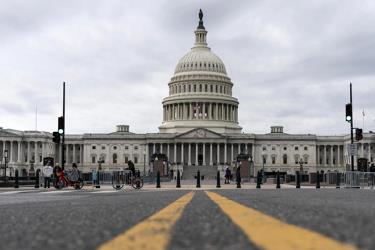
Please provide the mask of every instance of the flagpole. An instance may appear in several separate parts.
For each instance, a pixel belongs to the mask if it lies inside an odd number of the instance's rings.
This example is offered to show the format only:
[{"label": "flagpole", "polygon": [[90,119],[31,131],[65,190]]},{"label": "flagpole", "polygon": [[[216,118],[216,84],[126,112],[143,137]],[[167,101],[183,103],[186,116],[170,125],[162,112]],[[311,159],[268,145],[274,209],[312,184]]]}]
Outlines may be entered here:
[{"label": "flagpole", "polygon": [[363,132],[365,132],[364,121],[365,115],[364,108],[362,113],[363,117]]}]

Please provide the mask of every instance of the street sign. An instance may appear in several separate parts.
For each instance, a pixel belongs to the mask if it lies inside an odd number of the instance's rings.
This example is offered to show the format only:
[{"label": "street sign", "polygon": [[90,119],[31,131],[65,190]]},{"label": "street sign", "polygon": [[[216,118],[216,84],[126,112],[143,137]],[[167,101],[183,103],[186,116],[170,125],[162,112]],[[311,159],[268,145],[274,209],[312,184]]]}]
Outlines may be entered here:
[{"label": "street sign", "polygon": [[349,144],[348,147],[348,153],[351,157],[352,155],[355,156],[357,155],[357,144]]}]

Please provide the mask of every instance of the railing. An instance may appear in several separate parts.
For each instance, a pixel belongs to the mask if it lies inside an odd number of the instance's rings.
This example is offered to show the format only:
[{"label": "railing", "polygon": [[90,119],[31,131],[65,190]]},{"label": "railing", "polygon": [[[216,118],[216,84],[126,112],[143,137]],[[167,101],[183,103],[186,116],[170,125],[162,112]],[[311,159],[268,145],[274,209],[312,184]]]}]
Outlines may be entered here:
[{"label": "railing", "polygon": [[341,174],[340,186],[342,187],[349,188],[369,188],[373,189],[375,185],[375,173],[373,172],[366,172],[352,171],[348,171],[346,172]]}]

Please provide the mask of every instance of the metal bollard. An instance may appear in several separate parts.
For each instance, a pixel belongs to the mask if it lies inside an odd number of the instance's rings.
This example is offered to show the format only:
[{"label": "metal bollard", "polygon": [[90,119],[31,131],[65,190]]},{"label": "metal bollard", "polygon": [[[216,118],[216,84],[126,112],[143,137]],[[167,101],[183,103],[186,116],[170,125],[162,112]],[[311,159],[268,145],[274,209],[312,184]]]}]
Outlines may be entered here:
[{"label": "metal bollard", "polygon": [[181,188],[181,184],[180,180],[181,176],[180,178],[180,172],[181,171],[177,170],[177,179],[176,188]]},{"label": "metal bollard", "polygon": [[201,188],[200,179],[200,172],[198,169],[197,174],[197,181],[196,188]]},{"label": "metal bollard", "polygon": [[158,170],[157,175],[156,184],[156,188],[161,188],[160,181],[160,173]]},{"label": "metal bollard", "polygon": [[280,181],[280,175],[278,170],[277,172],[277,183],[276,188],[279,189],[281,188]]},{"label": "metal bollard", "polygon": [[35,186],[33,187],[38,188],[39,188],[39,179],[40,171],[39,168],[36,172],[35,181]]},{"label": "metal bollard", "polygon": [[236,184],[237,184],[236,188],[241,188],[241,177],[240,173],[239,168],[237,168],[236,175]]},{"label": "metal bollard", "polygon": [[261,183],[260,177],[261,179],[260,174],[260,173],[258,170],[257,175],[257,180],[256,178],[257,182],[256,188],[259,189],[261,188],[260,181]]},{"label": "metal bollard", "polygon": [[340,182],[341,174],[338,172],[336,175],[336,189],[339,189],[340,187]]},{"label": "metal bollard", "polygon": [[300,176],[299,171],[296,171],[296,188],[300,188],[301,187],[300,182]]},{"label": "metal bollard", "polygon": [[217,183],[216,188],[221,188],[220,179],[220,171],[217,171]]},{"label": "metal bollard", "polygon": [[320,189],[320,175],[319,171],[317,171],[316,180],[316,189]]},{"label": "metal bollard", "polygon": [[95,188],[100,188],[100,174],[99,170],[95,173],[97,174],[96,179],[96,184]]},{"label": "metal bollard", "polygon": [[14,188],[19,188],[19,173],[17,168],[15,171],[15,183]]}]

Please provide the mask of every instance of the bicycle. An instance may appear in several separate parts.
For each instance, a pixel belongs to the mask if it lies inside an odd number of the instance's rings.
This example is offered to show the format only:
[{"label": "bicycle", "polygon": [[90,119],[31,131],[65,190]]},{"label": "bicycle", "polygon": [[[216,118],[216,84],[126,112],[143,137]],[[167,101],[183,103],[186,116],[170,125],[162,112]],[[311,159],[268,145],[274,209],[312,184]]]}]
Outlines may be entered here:
[{"label": "bicycle", "polygon": [[140,176],[140,172],[138,171],[135,172],[135,176],[130,170],[126,170],[124,171],[114,171],[112,175],[112,187],[117,190],[121,189],[126,185],[132,186],[132,188],[136,189],[140,189],[144,186],[143,180]]},{"label": "bicycle", "polygon": [[78,190],[83,188],[84,184],[82,178],[79,177],[78,180],[74,181],[69,178],[69,173],[68,171],[66,175],[64,171],[61,172],[57,174],[57,179],[55,187],[57,189],[62,189],[62,188],[71,186],[75,188],[74,189]]}]

